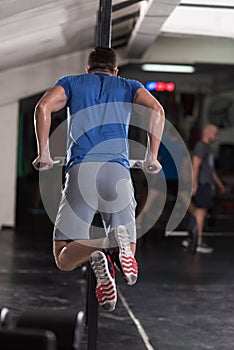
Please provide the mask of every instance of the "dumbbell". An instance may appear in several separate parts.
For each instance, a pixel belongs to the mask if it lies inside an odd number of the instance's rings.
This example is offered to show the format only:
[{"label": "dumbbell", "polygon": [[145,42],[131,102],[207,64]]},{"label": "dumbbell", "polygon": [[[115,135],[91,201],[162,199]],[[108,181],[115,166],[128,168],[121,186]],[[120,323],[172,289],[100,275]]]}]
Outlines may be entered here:
[{"label": "dumbbell", "polygon": [[9,328],[11,329],[2,328],[0,331],[0,346],[1,350],[21,350],[19,349],[28,350],[57,350],[56,337],[54,333],[48,330],[23,328]]},{"label": "dumbbell", "polygon": [[41,308],[32,308],[24,311],[22,313],[18,318],[16,322],[16,327],[20,329],[21,328],[41,329],[48,330],[54,333],[56,337],[58,350],[78,350],[82,338],[84,322],[84,315],[83,311],[78,312],[74,310],[61,310]]},{"label": "dumbbell", "polygon": [[0,338],[1,350],[17,350],[21,349],[28,350],[57,350],[56,343],[56,338],[53,332],[46,330],[41,330],[20,328],[18,329],[13,327],[12,318],[9,309],[6,307],[2,307],[0,310]]}]

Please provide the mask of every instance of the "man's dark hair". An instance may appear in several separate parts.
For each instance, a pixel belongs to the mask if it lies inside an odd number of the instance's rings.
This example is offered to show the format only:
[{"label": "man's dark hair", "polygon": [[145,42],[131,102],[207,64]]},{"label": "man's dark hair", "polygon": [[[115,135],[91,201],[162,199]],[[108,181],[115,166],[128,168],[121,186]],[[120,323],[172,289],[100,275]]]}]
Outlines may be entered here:
[{"label": "man's dark hair", "polygon": [[90,52],[88,60],[88,68],[91,70],[99,70],[97,69],[113,72],[117,66],[117,56],[114,50],[111,48],[104,46],[99,46]]}]

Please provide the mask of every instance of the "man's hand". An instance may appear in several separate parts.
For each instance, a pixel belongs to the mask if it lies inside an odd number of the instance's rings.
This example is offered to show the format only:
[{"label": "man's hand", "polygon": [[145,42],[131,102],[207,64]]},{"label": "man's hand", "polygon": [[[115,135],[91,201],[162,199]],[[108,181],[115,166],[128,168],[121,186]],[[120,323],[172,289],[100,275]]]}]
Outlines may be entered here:
[{"label": "man's hand", "polygon": [[44,171],[48,170],[53,167],[53,163],[52,159],[48,156],[46,157],[42,157],[38,156],[32,163],[32,164],[36,170],[40,171]]},{"label": "man's hand", "polygon": [[222,183],[218,186],[218,190],[221,195],[225,193],[226,191],[225,187]]},{"label": "man's hand", "polygon": [[220,194],[224,194],[226,190],[224,185],[219,177],[216,172],[217,171],[213,171],[213,178]]},{"label": "man's hand", "polygon": [[159,173],[162,168],[162,166],[158,160],[151,161],[147,161],[147,160],[143,162],[143,167],[144,171],[151,174],[155,174]]}]

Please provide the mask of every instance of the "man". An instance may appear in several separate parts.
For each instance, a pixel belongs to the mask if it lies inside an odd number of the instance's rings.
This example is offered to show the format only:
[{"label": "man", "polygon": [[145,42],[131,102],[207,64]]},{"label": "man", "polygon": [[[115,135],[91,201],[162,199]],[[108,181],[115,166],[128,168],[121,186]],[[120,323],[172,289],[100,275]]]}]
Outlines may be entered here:
[{"label": "man", "polygon": [[[129,168],[127,136],[132,103],[146,107],[150,110],[150,119],[149,140],[144,167],[147,172],[148,166],[158,166],[157,155],[164,124],[164,111],[158,101],[137,81],[125,79],[118,76],[117,61],[116,54],[113,49],[106,47],[96,47],[89,55],[86,74],[63,77],[50,89],[46,93],[38,103],[35,110],[35,126],[38,148],[38,156],[33,163],[34,167],[41,171],[50,169],[52,165],[49,149],[49,134],[51,119],[51,114],[67,106],[69,110],[68,117],[68,142],[66,160],[66,179],[54,230],[54,255],[56,263],[59,269],[68,271],[89,260],[97,279],[96,295],[99,303],[107,311],[114,310],[117,299],[115,280],[115,268],[120,269],[125,280],[130,285],[136,282],[138,273],[136,261],[134,257],[136,246],[135,203]],[[96,212],[100,212],[107,237],[100,243],[100,239],[91,239],[89,230],[94,216]]]},{"label": "man", "polygon": [[[212,206],[212,199],[213,185],[216,184],[221,194],[225,192],[225,188],[222,182],[218,176],[214,169],[214,163],[213,156],[211,150],[210,145],[218,139],[218,129],[215,125],[209,124],[204,127],[202,131],[202,138],[195,146],[193,153],[192,163],[193,167],[193,177],[194,175],[193,184],[193,200],[195,207],[193,214],[196,220],[198,235],[197,247],[196,251],[202,253],[213,253],[213,248],[208,246],[204,241],[202,236],[204,224],[205,219],[208,211]],[[183,246],[187,247],[190,243],[186,240],[182,242]]]}]

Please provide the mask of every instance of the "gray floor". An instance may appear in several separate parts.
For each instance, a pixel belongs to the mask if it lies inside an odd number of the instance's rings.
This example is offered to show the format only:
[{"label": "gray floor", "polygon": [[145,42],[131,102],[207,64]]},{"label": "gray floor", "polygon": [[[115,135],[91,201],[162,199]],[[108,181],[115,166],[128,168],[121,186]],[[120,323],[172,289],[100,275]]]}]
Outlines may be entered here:
[{"label": "gray floor", "polygon": [[[213,245],[215,249],[213,254],[201,254],[191,255],[181,247],[181,238],[175,237],[161,238],[152,230],[138,245],[137,257],[140,269],[139,280],[135,286],[126,286],[119,275],[117,279],[119,291],[119,295],[116,310],[112,313],[106,313],[99,309],[98,343],[97,350],[117,349],[138,350],[201,350],[205,349],[224,350],[232,350],[234,346],[234,300],[233,296],[234,284],[234,259],[233,248],[234,238],[230,233],[223,236],[208,237],[208,242]],[[50,232],[44,232],[42,237],[38,231],[15,232],[10,230],[0,231],[0,294],[1,306],[7,306],[11,311],[14,321],[26,307],[45,307],[53,309],[84,309],[86,293],[86,282],[83,277],[80,269],[70,272],[61,272],[57,270],[53,262]],[[85,336],[82,343],[82,350],[87,348]]]}]

